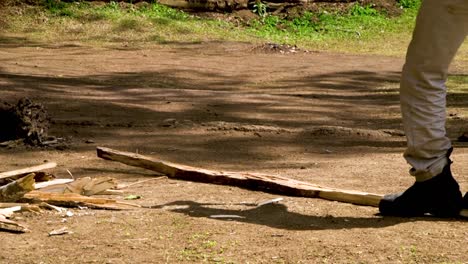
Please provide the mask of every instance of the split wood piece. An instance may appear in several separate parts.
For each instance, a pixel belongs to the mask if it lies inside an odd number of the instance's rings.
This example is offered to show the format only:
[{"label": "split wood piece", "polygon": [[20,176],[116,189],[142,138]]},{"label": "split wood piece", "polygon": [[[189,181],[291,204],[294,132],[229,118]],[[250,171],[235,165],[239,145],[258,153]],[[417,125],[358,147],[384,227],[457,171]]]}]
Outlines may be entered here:
[{"label": "split wood piece", "polygon": [[65,193],[75,193],[87,196],[91,196],[97,194],[121,194],[124,192],[114,192],[114,190],[108,190],[116,187],[117,185],[114,178],[108,177],[102,177],[94,178],[88,177],[85,177],[74,180],[68,179],[55,179],[56,184],[51,183],[47,182],[40,184],[36,184],[36,189],[40,189],[44,192]]},{"label": "split wood piece", "polygon": [[74,193],[56,193],[44,192],[36,190],[28,193],[24,196],[24,198],[47,203],[58,206],[70,207],[74,207],[83,206],[101,209],[120,210],[135,208],[141,207],[138,205],[125,202],[118,201],[113,199],[103,198],[99,198],[84,196]]},{"label": "split wood piece", "polygon": [[22,210],[21,206],[16,205],[18,206],[16,206],[0,209],[0,230],[4,230],[6,231],[23,233],[28,231],[28,230],[25,226],[18,223],[14,221],[7,219],[7,218],[11,217],[14,212],[20,211]]},{"label": "split wood piece", "polygon": [[11,207],[0,209],[0,216],[2,216],[6,218],[10,218],[13,214],[15,212],[21,211],[21,206],[14,206],[12,207]]},{"label": "split wood piece", "polygon": [[95,194],[97,195],[123,195],[125,192],[121,190],[108,189],[98,193]]},{"label": "split wood piece", "polygon": [[74,181],[73,179],[56,179],[48,181],[37,183],[35,185],[35,189],[47,189],[48,192],[50,190],[48,189],[60,188],[60,187],[62,188],[66,185],[64,184],[70,183]]},{"label": "split wood piece", "polygon": [[320,198],[329,200],[368,206],[378,206],[381,199],[382,195],[363,192],[323,187],[309,183],[295,180],[284,177],[261,174],[234,172],[227,172],[207,170],[168,162],[133,153],[119,151],[108,148],[98,147],[97,152],[98,157],[108,160],[117,161],[129,165],[144,168],[165,174],[171,178],[206,183],[234,186],[247,189],[264,191],[278,194],[303,197]]},{"label": "split wood piece", "polygon": [[85,178],[80,178],[71,183],[67,184],[67,188],[65,192],[77,193],[82,195],[89,196],[100,193],[113,188],[117,186],[114,178],[108,177],[97,177],[99,178],[83,177]]},{"label": "split wood piece", "polygon": [[47,163],[31,167],[21,169],[10,171],[0,173],[0,179],[10,178],[13,177],[23,175],[48,169],[54,168],[58,165],[54,162],[49,162]]},{"label": "split wood piece", "polygon": [[[46,172],[40,171],[36,172],[34,172],[35,176],[34,177],[35,182],[38,183],[42,183],[54,180],[55,178],[56,177],[52,174]],[[23,177],[28,174],[21,174],[23,175],[19,175],[7,178],[0,179],[0,186],[6,185],[7,184],[15,180],[19,179]]]},{"label": "split wood piece", "polygon": [[26,206],[30,204],[24,203],[11,203],[7,202],[7,203],[0,202],[0,209],[8,208],[18,206]]},{"label": "split wood piece", "polygon": [[1,215],[0,216],[0,230],[17,233],[22,233],[29,232],[29,229],[25,226],[14,221],[8,219]]},{"label": "split wood piece", "polygon": [[1,187],[0,185],[0,202],[15,202],[19,200],[27,193],[33,190],[34,190],[34,183],[35,183],[34,179],[35,173],[31,173],[26,176]]},{"label": "split wood piece", "polygon": [[21,211],[36,212],[40,212],[41,210],[42,205],[38,205],[26,203],[0,203],[0,210],[6,208],[8,208],[18,206],[21,208]]}]

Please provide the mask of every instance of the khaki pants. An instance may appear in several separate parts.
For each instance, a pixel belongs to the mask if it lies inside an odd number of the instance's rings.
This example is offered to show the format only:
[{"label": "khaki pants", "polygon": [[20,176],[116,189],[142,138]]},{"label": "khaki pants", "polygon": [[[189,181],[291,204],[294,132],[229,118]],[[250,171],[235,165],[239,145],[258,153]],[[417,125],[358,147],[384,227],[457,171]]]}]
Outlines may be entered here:
[{"label": "khaki pants", "polygon": [[445,124],[446,114],[446,89],[445,82],[447,78],[449,65],[468,33],[468,0],[423,0],[422,5],[417,18],[412,40],[408,48],[405,64],[403,68],[400,90],[401,109],[408,147],[404,154],[405,158],[412,167],[410,173],[415,176],[417,181],[426,180],[442,172],[443,167],[448,164],[447,152],[451,147],[451,142],[446,136]]}]

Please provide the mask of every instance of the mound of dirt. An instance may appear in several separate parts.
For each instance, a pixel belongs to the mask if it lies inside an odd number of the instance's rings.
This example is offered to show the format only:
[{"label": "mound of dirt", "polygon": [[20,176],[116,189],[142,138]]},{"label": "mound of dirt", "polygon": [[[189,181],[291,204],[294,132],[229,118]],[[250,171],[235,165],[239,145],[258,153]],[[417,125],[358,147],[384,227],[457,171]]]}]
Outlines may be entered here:
[{"label": "mound of dirt", "polygon": [[307,130],[311,135],[319,137],[332,137],[336,139],[341,139],[339,138],[346,139],[355,138],[372,139],[381,139],[396,136],[400,136],[404,135],[403,133],[395,130],[378,130],[366,129],[352,128],[337,126],[321,126],[317,127],[311,128]]},{"label": "mound of dirt", "polygon": [[26,144],[35,146],[39,145],[47,138],[47,134],[50,123],[50,118],[48,112],[42,104],[34,102],[27,98],[24,98],[19,100],[17,104],[13,106],[6,103],[0,108],[0,122],[2,129],[0,132],[0,142],[12,140],[23,139]]},{"label": "mound of dirt", "polygon": [[261,125],[244,124],[231,122],[217,121],[204,123],[201,125],[207,128],[208,131],[227,131],[250,132],[256,132],[277,133],[290,132],[289,130],[275,126]]}]

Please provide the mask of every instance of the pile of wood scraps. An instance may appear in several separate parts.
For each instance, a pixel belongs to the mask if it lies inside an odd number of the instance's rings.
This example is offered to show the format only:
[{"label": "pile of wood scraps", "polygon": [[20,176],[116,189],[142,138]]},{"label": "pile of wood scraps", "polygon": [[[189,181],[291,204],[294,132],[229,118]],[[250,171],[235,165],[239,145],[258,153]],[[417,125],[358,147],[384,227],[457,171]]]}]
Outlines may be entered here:
[{"label": "pile of wood scraps", "polygon": [[18,170],[4,172],[0,173],[0,230],[23,233],[28,231],[27,227],[12,220],[15,212],[28,211],[40,211],[43,209],[54,209],[60,212],[60,207],[73,207],[116,210],[130,209],[139,207],[138,205],[113,199],[92,196],[104,194],[108,195],[117,194],[122,194],[123,190],[118,190],[117,182],[112,177],[101,177],[95,178],[85,177],[77,179],[56,179],[55,176],[43,171],[57,167],[56,163],[51,162]]},{"label": "pile of wood scraps", "polygon": [[[28,231],[27,227],[14,221],[14,213],[24,211],[34,211],[39,212],[43,209],[52,209],[63,213],[64,207],[73,208],[83,208],[117,210],[140,208],[157,208],[161,206],[141,206],[124,200],[140,199],[138,195],[131,195],[119,200],[106,197],[98,197],[94,195],[123,195],[122,189],[133,185],[160,178],[154,178],[127,185],[118,185],[115,179],[110,177],[85,177],[77,179],[56,179],[54,175],[44,171],[57,167],[56,163],[51,162],[28,168],[0,173],[0,230],[23,233]],[[124,152],[102,147],[97,147],[97,156],[103,159],[117,162],[154,171],[173,179],[213,184],[233,186],[246,189],[290,196],[317,198],[359,205],[378,207],[383,195],[358,191],[326,187],[321,186],[280,176],[255,173],[216,171],[168,162],[134,153]],[[48,235],[66,234],[72,232],[66,229],[61,229]],[[461,217],[468,217],[468,208],[460,212]],[[277,202],[280,200],[272,200],[267,203]],[[263,206],[262,202],[257,206]]]}]

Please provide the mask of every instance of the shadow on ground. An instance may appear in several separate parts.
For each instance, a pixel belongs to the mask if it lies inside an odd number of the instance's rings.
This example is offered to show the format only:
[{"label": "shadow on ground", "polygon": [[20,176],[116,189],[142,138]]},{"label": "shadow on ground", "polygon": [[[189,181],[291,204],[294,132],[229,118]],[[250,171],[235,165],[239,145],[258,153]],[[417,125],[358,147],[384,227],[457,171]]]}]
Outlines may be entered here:
[{"label": "shadow on ground", "polygon": [[289,211],[286,205],[280,204],[271,204],[244,210],[236,210],[213,208],[217,204],[209,204],[199,203],[192,201],[177,201],[162,205],[152,207],[158,209],[166,207],[177,207],[174,209],[169,209],[169,211],[184,214],[192,217],[209,218],[228,222],[233,221],[268,226],[273,228],[291,230],[331,230],[361,228],[381,228],[409,222],[422,221],[462,221],[454,219],[444,219],[429,217],[406,218],[396,217],[343,217],[329,216],[307,215]]},{"label": "shadow on ground", "polygon": [[[200,57],[195,53],[185,58],[188,62],[200,66],[184,65],[177,67],[167,61],[161,61],[143,71],[134,71],[82,74],[77,70],[64,75],[47,72],[47,68],[35,72],[34,68],[26,68],[21,72],[0,68],[0,93],[4,100],[12,101],[22,97],[31,97],[46,104],[53,119],[53,128],[60,136],[87,137],[103,142],[114,139],[112,147],[127,149],[121,142],[130,142],[133,147],[149,154],[155,146],[178,149],[186,154],[195,153],[205,159],[220,161],[227,155],[231,162],[239,162],[254,156],[257,162],[276,158],[261,150],[268,147],[307,149],[313,153],[322,151],[324,147],[346,148],[351,154],[354,147],[372,147],[372,152],[404,147],[404,137],[387,136],[383,137],[328,135],[318,137],[309,133],[307,129],[319,126],[335,126],[373,131],[387,129],[402,130],[399,114],[398,92],[399,72],[392,71],[348,69],[349,65],[340,70],[313,73],[305,71],[295,75],[298,66],[283,64],[285,74],[268,75],[267,62],[253,65],[251,70],[242,60],[246,55],[234,63],[240,64],[232,69],[224,70],[216,57],[208,55]],[[223,128],[207,130],[205,123],[224,122],[235,124],[242,128],[229,130]],[[456,108],[465,109],[468,101],[468,92],[457,92],[456,97],[449,95],[449,99],[456,98]],[[244,130],[244,125],[266,125],[277,129],[270,131]],[[2,45],[16,45],[21,39],[13,40],[1,39]],[[181,126],[163,125],[167,119],[177,120]],[[76,145],[74,150],[89,149],[87,145]],[[84,55],[75,55],[70,58],[79,58]],[[133,59],[131,63],[138,63],[138,59]]]}]

